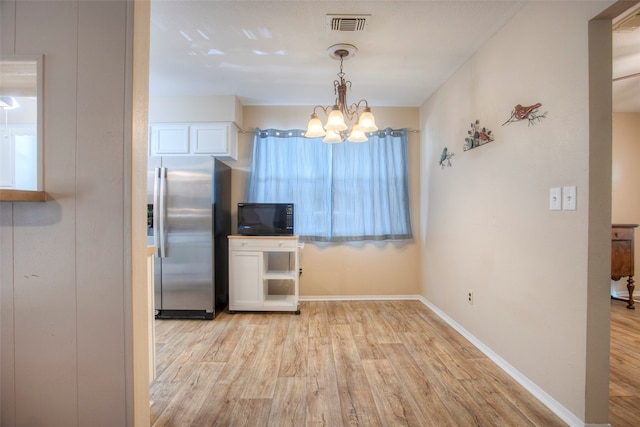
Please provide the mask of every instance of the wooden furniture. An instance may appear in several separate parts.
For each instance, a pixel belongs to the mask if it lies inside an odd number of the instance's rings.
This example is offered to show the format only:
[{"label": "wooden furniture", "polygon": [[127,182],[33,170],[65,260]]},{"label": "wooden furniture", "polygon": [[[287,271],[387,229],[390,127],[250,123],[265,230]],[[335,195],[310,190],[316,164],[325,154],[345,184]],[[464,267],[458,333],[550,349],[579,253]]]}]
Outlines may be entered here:
[{"label": "wooden furniture", "polygon": [[633,297],[634,285],[634,230],[639,224],[613,224],[611,234],[611,243],[612,247],[611,254],[611,276],[612,280],[617,281],[624,277],[628,277],[627,284],[629,295],[627,309],[635,309]]},{"label": "wooden furniture", "polygon": [[300,315],[298,307],[299,289],[299,277],[298,236],[247,236],[231,235],[229,239],[229,311],[232,313],[236,311],[292,311]]},{"label": "wooden furniture", "polygon": [[16,201],[35,202],[45,202],[47,198],[46,192],[42,191],[13,190],[0,190],[0,201],[8,201],[12,202]]}]

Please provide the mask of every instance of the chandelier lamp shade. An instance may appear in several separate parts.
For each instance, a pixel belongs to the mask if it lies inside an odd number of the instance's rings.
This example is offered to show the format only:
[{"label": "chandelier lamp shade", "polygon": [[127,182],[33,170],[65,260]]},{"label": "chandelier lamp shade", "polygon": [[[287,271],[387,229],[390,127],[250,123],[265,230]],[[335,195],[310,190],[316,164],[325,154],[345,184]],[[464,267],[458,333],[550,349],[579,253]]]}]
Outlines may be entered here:
[{"label": "chandelier lamp shade", "polygon": [[[363,99],[349,106],[346,99],[347,89],[351,87],[351,82],[344,79],[343,64],[344,60],[354,56],[357,51],[356,46],[349,44],[339,44],[331,46],[328,50],[329,56],[340,61],[340,70],[334,83],[334,92],[336,96],[335,105],[326,107],[318,105],[314,107],[313,112],[307,126],[304,136],[308,138],[314,138],[323,137],[323,143],[338,143],[346,140],[352,142],[364,142],[368,140],[366,133],[378,131],[375,120],[367,101]],[[320,108],[326,117],[326,123],[323,125],[317,113]]]}]

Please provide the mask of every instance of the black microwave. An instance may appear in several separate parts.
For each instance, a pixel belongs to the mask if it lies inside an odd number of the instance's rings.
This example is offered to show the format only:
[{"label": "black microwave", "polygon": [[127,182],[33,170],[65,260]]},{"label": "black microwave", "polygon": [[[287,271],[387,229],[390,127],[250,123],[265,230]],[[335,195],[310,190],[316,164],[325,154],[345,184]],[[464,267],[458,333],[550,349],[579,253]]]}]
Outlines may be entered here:
[{"label": "black microwave", "polygon": [[294,235],[294,205],[291,203],[238,203],[237,217],[238,223],[237,231],[239,235],[263,235],[267,236],[290,235]]}]

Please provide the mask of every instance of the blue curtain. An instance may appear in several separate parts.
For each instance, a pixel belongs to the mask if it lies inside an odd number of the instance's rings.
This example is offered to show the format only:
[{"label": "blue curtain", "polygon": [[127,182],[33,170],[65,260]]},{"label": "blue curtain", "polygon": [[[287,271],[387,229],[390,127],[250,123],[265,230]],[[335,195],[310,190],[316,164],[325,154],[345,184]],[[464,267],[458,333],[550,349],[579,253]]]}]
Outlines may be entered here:
[{"label": "blue curtain", "polygon": [[295,203],[294,232],[304,241],[342,241],[412,239],[409,210],[407,167],[407,129],[397,130],[388,129],[368,135],[369,139],[366,143],[353,143],[327,144],[322,142],[322,138],[304,138],[302,130],[257,130],[254,136],[253,155],[247,190],[247,202]]}]

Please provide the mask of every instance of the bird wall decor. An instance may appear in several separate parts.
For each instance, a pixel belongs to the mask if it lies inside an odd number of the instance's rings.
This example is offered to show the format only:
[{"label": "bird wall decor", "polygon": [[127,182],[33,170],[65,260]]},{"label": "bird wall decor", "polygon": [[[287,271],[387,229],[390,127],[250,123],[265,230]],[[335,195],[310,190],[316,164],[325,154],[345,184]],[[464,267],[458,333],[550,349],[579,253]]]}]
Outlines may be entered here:
[{"label": "bird wall decor", "polygon": [[470,130],[468,130],[468,135],[465,139],[465,143],[463,147],[464,151],[467,151],[471,149],[476,148],[494,140],[492,133],[492,131],[480,126],[479,120],[474,121],[476,122],[470,124]]},{"label": "bird wall decor", "polygon": [[450,160],[452,156],[453,157],[454,153],[452,153],[448,152],[448,148],[444,147],[442,152],[441,155],[439,163],[442,166],[443,170],[445,166],[453,166]]},{"label": "bird wall decor", "polygon": [[541,103],[537,103],[529,106],[522,106],[521,104],[517,104],[514,108],[509,119],[502,124],[502,126],[515,122],[524,120],[528,120],[528,124],[529,126],[546,118],[548,112],[544,112],[543,114],[539,114],[539,109],[542,105]]}]

